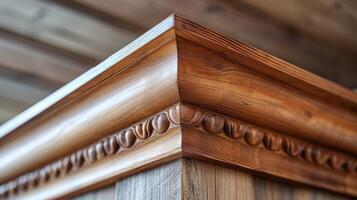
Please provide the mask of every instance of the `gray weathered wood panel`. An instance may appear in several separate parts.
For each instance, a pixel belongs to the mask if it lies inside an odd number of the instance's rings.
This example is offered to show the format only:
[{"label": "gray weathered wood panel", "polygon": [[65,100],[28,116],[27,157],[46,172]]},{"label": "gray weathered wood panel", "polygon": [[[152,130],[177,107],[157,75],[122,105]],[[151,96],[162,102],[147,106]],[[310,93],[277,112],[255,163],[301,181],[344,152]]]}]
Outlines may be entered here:
[{"label": "gray weathered wood panel", "polygon": [[155,200],[170,200],[181,199],[181,178],[182,160],[177,160],[158,167],[138,174],[124,179],[116,183],[116,200],[142,200],[146,199]]},{"label": "gray weathered wood panel", "polygon": [[93,191],[80,195],[74,198],[71,199],[73,200],[111,200],[115,199],[115,186],[113,183],[112,185]]}]

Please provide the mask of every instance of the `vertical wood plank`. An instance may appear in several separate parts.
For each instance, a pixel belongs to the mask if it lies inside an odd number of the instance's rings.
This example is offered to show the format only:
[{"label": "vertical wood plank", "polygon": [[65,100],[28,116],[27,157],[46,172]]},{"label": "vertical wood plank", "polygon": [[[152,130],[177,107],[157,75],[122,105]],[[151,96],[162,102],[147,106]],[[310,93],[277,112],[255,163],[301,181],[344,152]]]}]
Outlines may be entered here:
[{"label": "vertical wood plank", "polygon": [[80,195],[74,198],[71,199],[74,200],[111,200],[115,199],[115,184],[108,186],[104,188],[100,189],[87,193]]},{"label": "vertical wood plank", "polygon": [[202,162],[189,159],[183,159],[182,188],[183,186],[182,193],[182,199],[188,200],[195,199],[200,199],[215,200],[215,165],[209,164]]},{"label": "vertical wood plank", "polygon": [[233,199],[248,200],[254,199],[253,180],[252,176],[245,172],[216,165],[215,167],[216,173],[216,199],[225,199],[229,200]]},{"label": "vertical wood plank", "polygon": [[233,169],[218,165],[196,160],[189,159],[185,159],[183,167],[183,199],[202,199],[215,200],[213,199],[232,200],[236,199],[245,200],[249,200],[254,199],[254,194],[252,182],[252,177],[250,174]]},{"label": "vertical wood plank", "polygon": [[254,183],[255,199],[279,200],[289,200],[289,199],[293,200],[294,198],[294,192],[293,187],[289,186],[285,184],[281,184],[261,178],[255,177],[253,181]]},{"label": "vertical wood plank", "polygon": [[182,160],[177,160],[155,168],[121,180],[116,183],[116,200],[142,200],[146,199],[155,200],[176,200],[181,199],[181,170]]},{"label": "vertical wood plank", "polygon": [[292,184],[255,176],[249,172],[203,161],[192,159],[183,158],[124,179],[117,182],[115,190],[116,200],[130,199],[133,200],[140,200],[144,199],[157,200],[181,199],[188,200],[288,200],[346,200],[352,198],[322,190],[305,186],[292,185]]},{"label": "vertical wood plank", "polygon": [[299,187],[294,189],[294,200],[345,200],[352,199],[352,198],[345,196],[340,195],[326,191],[305,187]]}]

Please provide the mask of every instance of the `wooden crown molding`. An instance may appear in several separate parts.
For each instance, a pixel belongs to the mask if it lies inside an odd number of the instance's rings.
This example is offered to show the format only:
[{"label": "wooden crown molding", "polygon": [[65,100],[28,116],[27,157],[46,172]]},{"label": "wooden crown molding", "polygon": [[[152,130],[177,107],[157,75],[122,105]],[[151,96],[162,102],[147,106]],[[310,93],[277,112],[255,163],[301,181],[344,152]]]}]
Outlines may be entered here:
[{"label": "wooden crown molding", "polygon": [[[62,160],[61,169],[66,171],[64,160],[74,166],[89,162],[83,159],[94,158],[94,146],[90,153],[75,153],[93,143],[100,141],[118,130],[122,130],[173,105],[180,103],[197,106],[202,111],[198,112],[200,128],[193,126],[186,126],[184,120],[190,112],[180,112],[181,124],[173,129],[168,129],[170,133],[160,139],[148,140],[125,152],[105,159],[98,164],[86,165],[75,173],[43,185],[34,191],[54,190],[53,197],[60,196],[78,191],[90,185],[126,175],[136,169],[150,166],[168,159],[176,158],[180,155],[198,157],[238,166],[282,178],[317,186],[339,192],[356,195],[356,184],[353,180],[356,168],[355,159],[357,152],[357,94],[247,45],[230,39],[208,30],[192,22],[173,15],[106,60],[7,123],[0,127],[0,182],[6,185],[2,187],[5,192],[20,190],[27,185],[33,185],[39,180],[48,177],[50,173],[58,174],[59,163],[53,164],[57,160]],[[76,187],[64,189],[56,193],[54,185],[73,180],[95,170],[103,169],[104,165],[108,169],[97,175],[92,175],[90,181],[75,181]],[[128,169],[110,168],[109,162],[121,163],[130,155],[135,157],[143,149],[154,153],[145,157],[145,162],[136,159]],[[108,140],[109,144],[125,145],[135,133],[121,132],[120,139]],[[223,152],[218,151],[213,148],[222,144],[217,141],[227,145],[220,148]],[[40,197],[44,197],[46,192],[33,192]],[[295,168],[279,167],[279,165],[289,166],[293,161]],[[158,121],[152,120],[148,124],[153,128]],[[279,173],[273,168],[284,169],[287,173]],[[209,118],[206,113],[221,113]],[[252,155],[251,160],[245,157],[244,153]],[[241,154],[230,154],[234,149]],[[30,151],[35,156],[27,156]],[[227,124],[231,118],[231,127]],[[212,144],[207,146],[202,141]]]},{"label": "wooden crown molding", "polygon": [[[123,152],[131,151],[135,148],[152,143],[165,136],[173,133],[180,136],[175,140],[183,141],[165,145],[166,149],[165,157],[157,157],[158,161],[162,160],[167,161],[181,157],[203,158],[212,161],[218,161],[230,165],[246,168],[273,176],[327,189],[337,192],[357,196],[357,161],[354,157],[319,146],[284,134],[261,128],[243,121],[186,104],[176,104],[155,115],[145,119],[125,129],[103,138],[94,143],[59,160],[17,178],[0,186],[0,194],[2,198],[17,197],[25,199],[34,198],[57,198],[87,189],[73,183],[73,174],[95,164],[100,166],[101,162],[112,159],[121,156]],[[73,186],[68,190],[57,193],[49,192],[47,188],[43,189],[44,185],[55,183],[64,178],[68,178],[66,183]],[[136,169],[131,168],[123,172],[119,170],[112,174],[105,174],[85,186],[97,185],[102,181],[116,177],[120,177],[125,173]],[[260,162],[244,159],[238,159],[235,157],[256,157],[256,151],[263,155],[264,150],[264,158],[256,158],[260,160],[266,159],[271,163],[265,166],[260,166]],[[36,189],[47,191],[45,196],[36,196]],[[223,146],[235,145],[227,154]],[[134,168],[147,169],[148,165],[143,168],[143,163]],[[135,156],[140,157],[143,151],[138,151]],[[283,169],[287,161],[289,165],[287,169]],[[203,149],[210,146],[214,147],[209,150]],[[326,173],[334,174],[326,178]],[[215,156],[224,154],[227,157]],[[106,166],[99,168],[105,171]],[[210,139],[205,139],[208,133]],[[202,140],[207,140],[202,146]],[[54,186],[54,190],[61,186]],[[314,174],[312,179],[310,172]],[[174,153],[173,149],[178,149]],[[237,150],[235,154],[231,152]]]},{"label": "wooden crown molding", "polygon": [[[62,178],[70,176],[83,168],[87,168],[91,165],[96,164],[104,159],[110,159],[114,156],[119,156],[123,153],[146,143],[151,142],[162,135],[172,132],[178,132],[173,130],[178,128],[180,124],[179,110],[179,105],[174,105],[166,110],[133,125],[125,129],[100,139],[96,142],[69,155],[57,161],[47,165],[29,173],[23,175],[11,181],[0,186],[0,197],[3,198],[16,197],[26,199],[43,199],[63,197],[63,195],[67,195],[68,191],[60,192],[59,194],[50,192],[44,196],[32,196],[26,197],[26,192],[29,191],[30,195],[32,191],[42,187],[44,185]],[[176,143],[173,143],[169,145],[177,146],[173,148],[168,148],[163,151],[169,151],[178,147]],[[81,186],[75,185],[71,188],[71,192]],[[99,179],[95,179],[96,182],[101,180],[109,177],[102,177]],[[134,156],[142,157],[143,152],[139,151],[140,154]],[[167,153],[166,157],[172,157],[172,153]],[[179,152],[174,152],[174,154],[179,154]],[[133,170],[129,168],[125,170]],[[67,184],[72,185],[68,181]],[[161,159],[160,157],[155,159]],[[141,161],[145,159],[144,157]]]}]

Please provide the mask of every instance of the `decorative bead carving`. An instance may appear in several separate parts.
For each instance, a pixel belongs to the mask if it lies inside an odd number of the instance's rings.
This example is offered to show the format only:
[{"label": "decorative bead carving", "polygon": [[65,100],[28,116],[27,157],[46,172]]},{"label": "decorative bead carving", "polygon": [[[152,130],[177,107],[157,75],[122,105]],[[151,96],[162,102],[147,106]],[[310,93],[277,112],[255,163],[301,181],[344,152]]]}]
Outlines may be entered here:
[{"label": "decorative bead carving", "polygon": [[331,165],[333,168],[334,169],[341,169],[343,165],[346,161],[345,159],[335,154],[333,156],[332,154],[331,161]]},{"label": "decorative bead carving", "polygon": [[264,136],[264,143],[267,149],[274,151],[278,151],[281,147],[282,143],[282,138],[280,136],[276,136],[272,134],[268,133],[267,132]]},{"label": "decorative bead carving", "polygon": [[319,149],[315,147],[312,152],[313,152],[313,156],[314,160],[317,164],[321,165],[327,162],[327,161],[330,157],[329,153],[323,150]]},{"label": "decorative bead carving", "polygon": [[84,153],[85,156],[83,156],[87,159],[85,159],[87,163],[91,163],[95,161],[96,159],[96,153],[95,149],[93,145],[90,146],[86,149],[85,149],[83,153]]},{"label": "decorative bead carving", "polygon": [[202,124],[205,130],[211,133],[217,133],[221,131],[222,131],[224,124],[224,119],[221,117],[211,113],[206,112],[204,115],[203,119]]},{"label": "decorative bead carving", "polygon": [[247,133],[245,134],[245,138],[248,143],[252,145],[256,145],[261,143],[264,137],[264,133],[255,128],[251,127],[250,126],[247,130]]},{"label": "decorative bead carving", "polygon": [[290,139],[291,138],[284,138],[283,142],[283,146],[286,153],[291,156],[295,157],[299,155],[304,149],[304,144],[298,141]]},{"label": "decorative bead carving", "polygon": [[111,155],[115,153],[119,148],[119,144],[116,141],[116,136],[115,135],[108,138],[103,139],[103,145],[106,155]]},{"label": "decorative bead carving", "polygon": [[73,153],[70,157],[71,162],[73,166],[73,167],[78,168],[82,165],[83,161],[83,156],[82,151],[78,151],[80,152]]},{"label": "decorative bead carving", "polygon": [[349,173],[352,172],[357,172],[357,162],[353,158],[321,147],[316,145],[310,144],[304,141],[299,140],[287,135],[267,130],[264,130],[260,128],[236,119],[234,119],[211,112],[201,110],[201,109],[186,105],[181,105],[180,108],[181,126],[196,127],[206,132],[216,134],[221,136],[221,133],[229,138],[236,139],[244,138],[247,145],[256,146],[255,148],[263,147],[269,150],[284,153],[285,155],[295,159],[299,157],[298,161],[303,160],[309,163],[328,167],[330,169],[335,169]]},{"label": "decorative bead carving", "polygon": [[226,119],[225,122],[224,127],[224,131],[227,136],[234,139],[240,138],[244,136],[246,132],[248,127],[241,123],[240,122],[229,119]]},{"label": "decorative bead carving", "polygon": [[143,140],[151,136],[151,135],[153,131],[152,120],[150,119],[148,120],[147,120],[134,126],[135,132],[136,137]]},{"label": "decorative bead carving", "polygon": [[152,120],[152,125],[155,131],[159,132],[157,133],[162,133],[166,131],[169,128],[170,122],[168,119],[166,114],[162,113],[163,114],[160,114],[154,117],[153,122]]},{"label": "decorative bead carving", "polygon": [[171,123],[173,123],[175,125],[180,125],[180,106],[178,105],[176,106],[174,106],[169,108],[167,113]]},{"label": "decorative bead carving", "polygon": [[119,132],[104,138],[97,142],[62,159],[44,167],[19,177],[14,180],[0,186],[0,198],[5,197],[9,197],[9,195],[14,195],[23,190],[27,190],[31,186],[33,187],[51,180],[58,177],[79,169],[83,166],[97,161],[103,159],[108,156],[118,153],[122,149],[128,149],[133,147],[136,143],[149,138],[155,133],[159,134],[163,134],[172,126],[176,126],[180,124],[179,105],[175,105],[166,111],[165,111],[145,120]]},{"label": "decorative bead carving", "polygon": [[202,111],[194,109],[193,107],[187,106],[182,105],[181,107],[180,105],[180,114],[179,112],[180,120],[180,124],[183,125],[195,126],[199,125],[202,121],[203,117],[203,115]]},{"label": "decorative bead carving", "polygon": [[123,130],[104,138],[99,141],[64,158],[49,165],[19,177],[14,180],[0,186],[0,197],[7,197],[36,186],[55,178],[65,175],[79,169],[83,166],[97,161],[118,153],[123,149],[129,149],[134,147],[136,143],[147,139],[156,134],[163,134],[169,130],[172,126],[192,127],[211,134],[216,134],[221,137],[225,137],[239,141],[254,148],[265,148],[273,153],[278,152],[297,160],[297,163],[303,161],[323,167],[328,167],[329,169],[342,171],[348,173],[357,173],[357,161],[352,157],[300,140],[287,135],[259,128],[245,122],[215,113],[207,111],[187,105],[177,104],[165,111]]},{"label": "decorative bead carving", "polygon": [[303,158],[307,161],[309,162],[313,162],[313,154],[312,156],[313,152],[313,147],[311,145],[307,145],[309,146],[306,146],[302,154]]},{"label": "decorative bead carving", "polygon": [[125,148],[128,148],[132,146],[135,142],[136,138],[134,134],[134,129],[130,128],[123,131],[120,131],[117,136],[118,142],[119,144]]}]

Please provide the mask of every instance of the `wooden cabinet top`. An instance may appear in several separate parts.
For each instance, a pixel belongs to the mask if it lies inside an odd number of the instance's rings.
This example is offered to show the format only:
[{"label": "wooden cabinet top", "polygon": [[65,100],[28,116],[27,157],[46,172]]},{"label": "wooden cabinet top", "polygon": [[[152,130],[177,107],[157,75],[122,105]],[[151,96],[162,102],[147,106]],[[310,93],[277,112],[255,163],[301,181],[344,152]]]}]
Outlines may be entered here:
[{"label": "wooden cabinet top", "polygon": [[285,180],[306,184],[357,197],[357,94],[333,83],[250,46],[223,36],[180,17],[172,15],[95,67],[0,127],[0,193],[5,196],[14,196],[28,199],[57,198],[75,194],[89,189],[107,184],[117,179],[180,157],[191,157],[203,159],[234,167],[239,167]]}]

